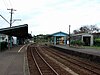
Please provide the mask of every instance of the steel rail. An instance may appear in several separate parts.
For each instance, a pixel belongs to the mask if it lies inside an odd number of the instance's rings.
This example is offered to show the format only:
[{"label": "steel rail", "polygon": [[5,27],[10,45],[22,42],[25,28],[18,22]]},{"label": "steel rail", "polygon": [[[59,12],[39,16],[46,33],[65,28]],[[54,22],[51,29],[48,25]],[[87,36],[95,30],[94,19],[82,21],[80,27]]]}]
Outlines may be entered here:
[{"label": "steel rail", "polygon": [[46,64],[56,75],[60,75],[54,70],[53,66],[52,68],[48,62],[47,64],[47,62],[40,54],[37,50],[37,48],[35,48],[37,53],[39,56]]},{"label": "steel rail", "polygon": [[32,49],[31,52],[32,56],[37,68],[38,68],[38,70],[40,74],[40,75],[44,75],[43,74],[40,69],[38,64],[37,63],[34,55],[33,54]]}]

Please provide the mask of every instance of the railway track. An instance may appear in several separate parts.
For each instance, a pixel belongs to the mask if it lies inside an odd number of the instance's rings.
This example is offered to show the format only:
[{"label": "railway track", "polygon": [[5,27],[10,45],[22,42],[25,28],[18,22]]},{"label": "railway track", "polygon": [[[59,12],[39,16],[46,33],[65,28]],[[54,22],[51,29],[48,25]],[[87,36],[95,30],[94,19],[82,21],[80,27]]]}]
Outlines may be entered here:
[{"label": "railway track", "polygon": [[27,52],[28,63],[30,74],[31,75],[40,75],[40,74],[34,60],[33,61],[33,57],[31,51],[32,49],[33,51],[33,48],[29,46],[28,45]]},{"label": "railway track", "polygon": [[[30,66],[29,64],[30,71],[30,75],[86,75],[84,74],[89,75],[100,75],[100,65],[98,64],[92,63],[88,61],[85,61],[80,58],[66,54],[62,52],[58,51],[47,46],[36,45],[34,46],[35,45],[30,45],[27,52],[28,54],[28,58],[31,58],[31,61],[30,59],[28,60],[31,64]],[[57,63],[58,61],[59,62],[70,68],[72,71],[73,69],[74,74],[70,72],[69,71],[69,70],[64,71],[60,71],[64,69],[64,68],[56,66],[55,68],[55,66],[54,61],[55,63],[56,61],[56,65],[61,65]],[[56,60],[52,60],[51,58],[55,59]],[[30,67],[34,66],[33,67],[33,68]]]},{"label": "railway track", "polygon": [[28,47],[27,53],[29,66],[30,74],[31,75],[72,75],[68,73],[56,64],[52,61],[48,59],[49,58],[42,56],[44,55],[39,54],[41,53],[37,51],[39,51],[37,46],[31,45]]},{"label": "railway track", "polygon": [[[38,49],[38,45],[33,45],[35,44],[31,45],[27,48],[27,55],[29,67],[30,75],[73,75],[71,74],[69,72],[65,72],[67,71],[61,67],[53,61],[49,59],[49,58],[44,55],[46,54],[41,53],[39,47]],[[74,75],[76,74],[72,74]]]},{"label": "railway track", "polygon": [[36,65],[40,74],[41,75],[59,75],[46,61],[45,60],[39,53],[37,50],[37,48],[34,48],[34,51],[31,50],[32,55]]},{"label": "railway track", "polygon": [[[91,75],[91,74],[94,75],[100,75],[100,67],[99,67],[96,65],[89,63],[83,61],[69,55],[62,54],[61,52],[56,51],[53,49],[46,47],[42,47],[40,48],[46,50],[44,51],[49,51],[50,54],[50,52],[53,53],[48,55],[55,57],[53,58],[57,59],[57,57],[62,58],[60,59],[65,59],[63,60],[78,66],[79,68],[80,66],[81,71],[84,72],[85,72]],[[53,55],[52,56],[52,54],[53,54]],[[58,59],[58,61],[59,61],[59,60]],[[84,74],[83,73],[83,75],[84,75]]]}]

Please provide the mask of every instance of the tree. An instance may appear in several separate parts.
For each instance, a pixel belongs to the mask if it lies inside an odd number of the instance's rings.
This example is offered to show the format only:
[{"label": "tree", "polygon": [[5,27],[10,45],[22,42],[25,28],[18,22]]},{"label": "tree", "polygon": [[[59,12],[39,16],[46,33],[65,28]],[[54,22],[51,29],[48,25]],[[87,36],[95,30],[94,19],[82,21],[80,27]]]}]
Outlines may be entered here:
[{"label": "tree", "polygon": [[78,34],[79,32],[79,30],[74,30],[74,32],[73,30],[74,34]]},{"label": "tree", "polygon": [[80,27],[79,31],[80,29],[80,33],[88,33],[90,29],[89,28],[88,26],[82,26],[84,27]]},{"label": "tree", "polygon": [[95,25],[90,25],[90,33],[97,32],[99,32],[100,28],[99,28]]},{"label": "tree", "polygon": [[99,32],[100,28],[99,28],[95,25],[85,25],[87,26],[83,26],[78,29],[80,30],[76,30],[72,31],[75,33],[73,34],[84,33],[88,33]]}]

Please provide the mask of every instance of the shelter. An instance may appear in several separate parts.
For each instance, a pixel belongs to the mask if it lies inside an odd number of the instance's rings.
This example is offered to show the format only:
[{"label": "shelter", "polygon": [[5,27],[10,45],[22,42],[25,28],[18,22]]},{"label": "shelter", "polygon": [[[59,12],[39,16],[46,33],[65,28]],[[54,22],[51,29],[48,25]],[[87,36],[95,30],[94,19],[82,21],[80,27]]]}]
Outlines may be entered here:
[{"label": "shelter", "polygon": [[58,44],[62,45],[66,45],[67,43],[68,34],[60,31],[61,32],[57,32],[50,35],[51,37],[51,43],[55,44],[54,45]]},{"label": "shelter", "polygon": [[28,25],[26,24],[22,25],[16,26],[5,28],[0,29],[0,33],[2,34],[6,34],[6,35],[18,37],[23,38],[27,38],[28,36]]},{"label": "shelter", "polygon": [[24,42],[25,39],[31,38],[30,34],[28,34],[28,24],[26,24],[22,25],[16,26],[5,28],[0,29],[0,34],[4,34],[10,36],[14,36],[18,38],[17,40],[21,42],[21,43]]}]

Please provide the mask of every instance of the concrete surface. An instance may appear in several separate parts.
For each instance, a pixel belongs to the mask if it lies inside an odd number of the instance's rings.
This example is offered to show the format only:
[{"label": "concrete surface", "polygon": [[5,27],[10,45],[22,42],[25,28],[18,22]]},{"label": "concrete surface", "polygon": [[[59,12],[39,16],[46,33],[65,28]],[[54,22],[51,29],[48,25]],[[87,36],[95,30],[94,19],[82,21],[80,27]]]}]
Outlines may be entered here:
[{"label": "concrete surface", "polygon": [[96,49],[83,48],[73,48],[68,46],[62,45],[55,45],[53,46],[59,47],[65,49],[71,50],[84,53],[93,55],[98,56],[100,56],[100,50]]},{"label": "concrete surface", "polygon": [[25,57],[26,47],[28,46],[24,46],[22,49],[22,46],[17,46],[19,47],[15,47],[10,50],[7,50],[3,52],[0,52],[0,75],[25,75]]}]

